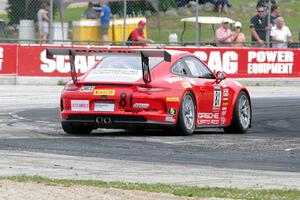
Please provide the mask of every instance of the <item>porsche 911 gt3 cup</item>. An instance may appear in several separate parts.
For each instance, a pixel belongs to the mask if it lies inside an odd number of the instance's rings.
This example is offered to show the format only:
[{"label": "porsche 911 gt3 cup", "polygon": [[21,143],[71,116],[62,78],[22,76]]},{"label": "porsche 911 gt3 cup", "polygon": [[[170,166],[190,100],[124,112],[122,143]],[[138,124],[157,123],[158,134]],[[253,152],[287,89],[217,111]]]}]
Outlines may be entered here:
[{"label": "porsche 911 gt3 cup", "polygon": [[[245,133],[251,126],[252,116],[251,101],[249,93],[245,87],[236,81],[228,80],[223,72],[214,73],[200,60],[191,53],[177,51],[142,49],[125,49],[121,50],[93,49],[47,49],[47,57],[52,59],[54,55],[65,55],[70,57],[71,72],[72,80],[67,83],[61,95],[61,121],[63,130],[69,134],[89,134],[96,128],[122,128],[126,129],[143,128],[155,128],[168,130],[181,135],[191,135],[196,129],[216,127],[222,128],[227,132],[236,132]],[[103,58],[83,76],[77,77],[74,61],[76,55],[95,55]]]}]

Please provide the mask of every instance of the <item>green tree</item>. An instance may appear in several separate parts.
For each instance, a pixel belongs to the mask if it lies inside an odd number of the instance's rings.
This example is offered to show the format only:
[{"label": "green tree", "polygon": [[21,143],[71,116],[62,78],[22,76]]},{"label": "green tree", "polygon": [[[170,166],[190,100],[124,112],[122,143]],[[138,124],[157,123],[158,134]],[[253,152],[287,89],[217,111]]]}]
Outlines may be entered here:
[{"label": "green tree", "polygon": [[22,19],[25,15],[25,8],[24,10],[25,4],[25,0],[8,0],[8,5],[9,5],[7,9],[9,21],[10,24],[18,24],[20,19]]},{"label": "green tree", "polygon": [[[8,5],[9,5],[7,9],[9,21],[9,24],[19,24],[19,21],[23,19],[28,19],[32,20],[37,21],[37,13],[40,8],[41,3],[42,1],[40,0],[8,0]],[[45,2],[47,2],[48,1],[43,1]]]},{"label": "green tree", "polygon": [[[147,10],[151,10],[153,12],[155,11],[149,3],[150,2],[143,0],[139,0],[141,1],[128,1],[127,4],[127,14],[131,15],[134,13],[136,14],[143,13]],[[175,7],[176,5],[175,0],[157,0],[158,2],[159,10],[161,11],[165,11],[169,9],[171,7]],[[109,4],[112,10],[113,15],[114,14],[118,14],[121,16],[123,16],[123,2],[114,2]]]},{"label": "green tree", "polygon": [[175,0],[158,0],[159,7],[160,11],[165,11],[169,9],[171,7],[175,7],[176,3],[175,4]]}]

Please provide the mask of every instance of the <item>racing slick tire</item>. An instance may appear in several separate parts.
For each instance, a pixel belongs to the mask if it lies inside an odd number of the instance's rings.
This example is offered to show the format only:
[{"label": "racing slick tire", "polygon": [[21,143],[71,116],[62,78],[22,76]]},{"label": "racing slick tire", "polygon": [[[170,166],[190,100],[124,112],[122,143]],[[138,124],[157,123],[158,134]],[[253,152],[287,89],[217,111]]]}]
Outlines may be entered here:
[{"label": "racing slick tire", "polygon": [[234,109],[233,116],[230,126],[226,127],[224,127],[224,131],[230,133],[246,133],[249,128],[251,124],[252,111],[251,108],[249,97],[243,90],[242,92],[240,92],[237,99],[235,103]]},{"label": "racing slick tire", "polygon": [[92,132],[93,128],[92,127],[76,125],[76,126],[70,124],[64,123],[61,124],[63,129],[65,133],[72,135],[88,135]]},{"label": "racing slick tire", "polygon": [[195,99],[192,93],[191,92],[187,92],[184,96],[184,97],[181,103],[180,108],[178,115],[177,127],[175,128],[175,132],[177,135],[181,135],[186,136],[192,135],[196,127],[196,106]]}]

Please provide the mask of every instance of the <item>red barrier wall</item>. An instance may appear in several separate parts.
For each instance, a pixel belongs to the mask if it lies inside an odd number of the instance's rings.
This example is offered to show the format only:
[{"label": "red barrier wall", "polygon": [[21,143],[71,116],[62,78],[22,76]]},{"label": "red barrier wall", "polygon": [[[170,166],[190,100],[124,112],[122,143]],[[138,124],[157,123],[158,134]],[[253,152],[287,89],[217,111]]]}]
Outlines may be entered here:
[{"label": "red barrier wall", "polygon": [[[168,47],[167,49],[186,51],[193,53],[203,61],[214,71],[224,70],[229,77],[240,78],[262,78],[285,77],[300,77],[300,49],[279,49],[239,48],[199,48],[177,47]],[[8,45],[0,45],[0,62],[3,60],[0,70],[0,74],[16,74],[19,76],[30,76],[53,77],[69,77],[70,67],[68,56],[57,56],[54,60],[46,59],[46,46],[21,46],[6,44]],[[101,58],[93,56],[76,56],[75,64],[79,73],[84,73],[97,62]],[[2,49],[3,54],[1,54]]]},{"label": "red barrier wall", "polygon": [[17,45],[15,44],[0,44],[0,75],[12,75],[17,74]]},{"label": "red barrier wall", "polygon": [[218,71],[222,70],[227,73],[228,77],[243,78],[249,77],[258,78],[285,77],[300,77],[300,49],[275,49],[271,48],[267,49],[257,48],[190,48],[171,48],[171,49],[188,51],[192,53],[198,57],[204,62],[213,70]]},{"label": "red barrier wall", "polygon": [[[20,46],[19,49],[18,64],[19,68],[18,73],[19,76],[35,76],[58,77],[65,77],[70,76],[70,65],[68,56],[55,56],[53,60],[46,58],[46,51],[47,47],[41,46]],[[101,58],[94,56],[76,56],[75,61],[76,68],[78,71],[78,73],[84,73],[91,67]],[[53,46],[49,47],[53,49]]]}]

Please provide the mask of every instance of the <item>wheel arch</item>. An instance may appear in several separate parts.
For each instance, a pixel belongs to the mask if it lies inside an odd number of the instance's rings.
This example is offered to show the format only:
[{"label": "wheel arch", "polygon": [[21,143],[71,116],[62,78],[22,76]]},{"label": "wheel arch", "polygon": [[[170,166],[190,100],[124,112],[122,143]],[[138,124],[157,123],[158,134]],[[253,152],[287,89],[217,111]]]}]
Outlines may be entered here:
[{"label": "wheel arch", "polygon": [[[182,94],[179,106],[179,109],[177,113],[176,129],[176,133],[180,135],[182,135],[182,132],[184,136],[188,135],[192,135],[195,130],[197,127],[197,103],[196,97],[192,89],[190,88],[185,90],[184,90]],[[181,116],[182,110],[182,106],[184,102],[184,99],[187,95],[192,97],[191,98],[193,99],[195,108],[194,113],[195,111],[194,127],[191,129],[188,128],[183,125],[184,122],[182,122],[182,114]],[[179,133],[178,130],[181,130]]]},{"label": "wheel arch", "polygon": [[252,109],[252,100],[251,100],[249,91],[244,87],[242,88],[241,88],[236,92],[235,92],[232,105],[232,109],[230,110],[232,110],[230,114],[230,121],[232,121],[233,117],[233,115],[235,107],[236,102],[238,97],[241,92],[245,92],[248,97],[250,106],[251,113],[250,122],[250,127],[249,125],[250,129],[252,125],[252,114],[253,116],[252,112],[253,114]]},{"label": "wheel arch", "polygon": [[[192,88],[190,88],[185,90],[184,90],[180,98],[180,101],[178,107],[178,111],[180,110],[181,104],[185,95],[189,92],[190,93],[191,93],[193,98],[195,102],[195,112],[196,116],[195,117],[197,123],[197,116],[198,110],[197,110],[198,108],[197,103],[197,99],[194,92]],[[177,119],[178,121],[179,113],[179,112],[177,112]],[[178,122],[177,120],[176,123]]]},{"label": "wheel arch", "polygon": [[197,108],[198,110],[197,104],[197,100],[195,94],[193,90],[191,90],[192,88],[186,90],[185,91],[182,96],[182,99],[186,93],[189,92],[191,93],[195,102],[196,113],[197,115]]}]

